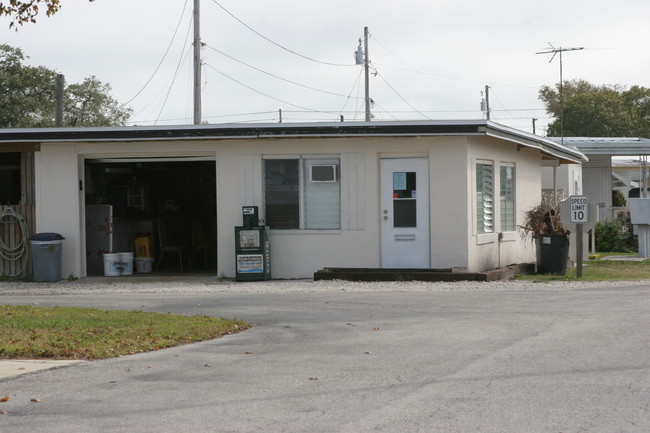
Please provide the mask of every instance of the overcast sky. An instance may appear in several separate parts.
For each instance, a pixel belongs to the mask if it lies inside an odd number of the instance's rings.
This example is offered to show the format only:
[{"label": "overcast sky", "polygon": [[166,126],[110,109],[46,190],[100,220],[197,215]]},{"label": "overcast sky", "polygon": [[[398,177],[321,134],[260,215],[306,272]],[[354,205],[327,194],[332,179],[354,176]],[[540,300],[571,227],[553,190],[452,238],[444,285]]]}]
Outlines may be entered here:
[{"label": "overcast sky", "polygon": [[[548,118],[538,97],[539,87],[559,82],[559,57],[535,53],[549,50],[549,42],[556,48],[585,47],[582,51],[563,53],[564,79],[584,79],[595,84],[650,85],[650,0],[547,0],[543,2],[520,0],[440,0],[436,1],[338,0],[323,1],[253,0],[201,0],[201,22],[203,49],[203,120],[212,123],[243,122],[279,122],[279,108],[284,121],[336,121],[342,114],[346,121],[364,120],[362,67],[354,65],[354,54],[365,25],[370,28],[369,53],[373,68],[370,83],[374,120],[441,119],[481,119],[481,92],[489,85],[492,120],[532,133],[532,118],[537,118],[537,134],[543,134]],[[91,74],[112,85],[113,96],[125,103],[141,92],[127,105],[134,109],[133,124],[192,124],[192,0],[62,0],[62,9],[55,17],[40,17],[37,23],[23,26],[18,32],[8,29],[9,19],[0,18],[4,42],[23,49],[32,65],[43,65],[65,75],[67,82],[79,82]]]}]

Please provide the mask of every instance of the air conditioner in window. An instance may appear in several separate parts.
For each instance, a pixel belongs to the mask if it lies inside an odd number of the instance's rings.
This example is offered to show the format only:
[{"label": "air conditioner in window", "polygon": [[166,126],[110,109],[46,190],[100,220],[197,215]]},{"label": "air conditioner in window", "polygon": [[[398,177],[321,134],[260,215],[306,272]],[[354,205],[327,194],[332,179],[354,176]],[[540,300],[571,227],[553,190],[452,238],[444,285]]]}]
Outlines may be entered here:
[{"label": "air conditioner in window", "polygon": [[311,182],[337,182],[337,164],[314,164],[310,166],[310,176],[309,178]]}]

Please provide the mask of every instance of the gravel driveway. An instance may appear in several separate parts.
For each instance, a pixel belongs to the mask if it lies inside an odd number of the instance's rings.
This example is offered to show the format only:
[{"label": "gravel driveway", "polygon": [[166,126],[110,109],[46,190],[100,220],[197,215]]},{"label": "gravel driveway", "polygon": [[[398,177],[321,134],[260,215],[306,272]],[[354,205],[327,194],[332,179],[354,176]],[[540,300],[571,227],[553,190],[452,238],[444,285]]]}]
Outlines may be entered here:
[{"label": "gravel driveway", "polygon": [[0,282],[0,295],[71,295],[137,293],[141,294],[152,293],[166,294],[181,293],[284,293],[348,291],[353,292],[380,292],[393,291],[416,292],[449,291],[485,291],[508,290],[520,291],[531,290],[568,290],[617,286],[631,286],[649,283],[649,281],[595,282],[585,282],[553,281],[549,282],[515,281],[480,282],[471,281],[451,282],[370,282],[291,280],[278,280],[254,282],[241,282],[221,281],[214,277],[198,276],[196,277],[174,277],[120,278],[92,277],[81,280],[47,283]]}]

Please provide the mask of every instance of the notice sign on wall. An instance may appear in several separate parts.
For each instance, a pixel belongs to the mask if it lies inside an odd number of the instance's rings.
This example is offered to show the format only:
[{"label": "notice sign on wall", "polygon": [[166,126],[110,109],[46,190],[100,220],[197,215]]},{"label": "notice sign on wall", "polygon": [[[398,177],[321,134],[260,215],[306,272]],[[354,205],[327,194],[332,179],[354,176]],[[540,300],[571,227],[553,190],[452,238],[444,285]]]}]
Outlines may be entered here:
[{"label": "notice sign on wall", "polygon": [[393,190],[396,191],[402,191],[407,189],[407,177],[405,172],[394,172],[393,175]]},{"label": "notice sign on wall", "polygon": [[585,223],[589,222],[589,211],[588,200],[587,196],[583,195],[573,195],[569,197],[570,211],[570,223]]},{"label": "notice sign on wall", "polygon": [[264,273],[264,254],[247,254],[245,255],[237,255],[237,273]]}]

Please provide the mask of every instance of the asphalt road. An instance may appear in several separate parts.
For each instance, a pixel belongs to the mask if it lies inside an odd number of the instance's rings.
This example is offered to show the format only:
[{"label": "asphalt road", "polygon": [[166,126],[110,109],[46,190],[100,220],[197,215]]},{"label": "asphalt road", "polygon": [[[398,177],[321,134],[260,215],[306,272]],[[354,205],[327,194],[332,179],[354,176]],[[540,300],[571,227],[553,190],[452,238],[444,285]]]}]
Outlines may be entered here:
[{"label": "asphalt road", "polygon": [[223,294],[36,296],[0,296],[0,304],[72,305],[209,315],[244,319],[257,326],[245,332],[206,342],[150,353],[88,363],[0,380],[0,394],[11,398],[0,406],[0,432],[310,432],[563,432],[650,432],[650,287],[646,285],[562,291],[466,291],[353,293]]}]

